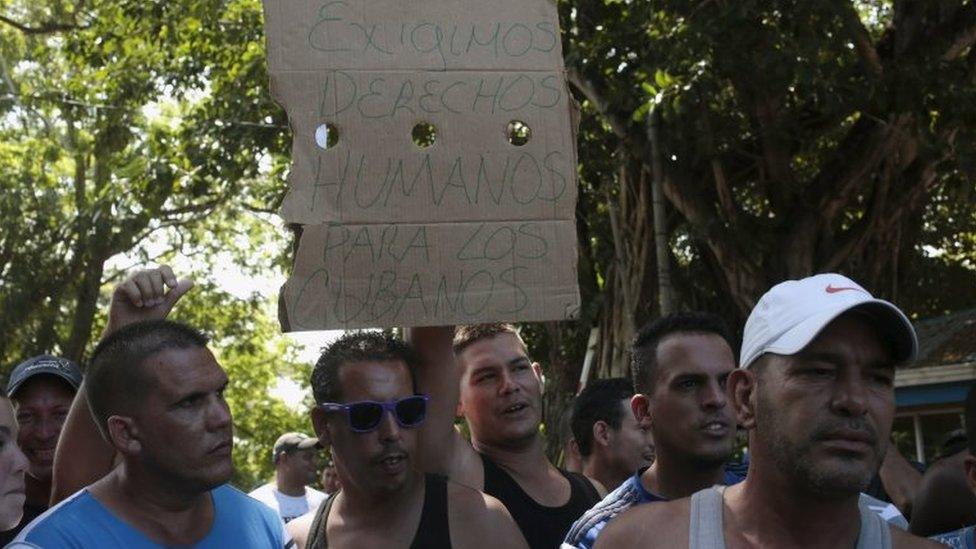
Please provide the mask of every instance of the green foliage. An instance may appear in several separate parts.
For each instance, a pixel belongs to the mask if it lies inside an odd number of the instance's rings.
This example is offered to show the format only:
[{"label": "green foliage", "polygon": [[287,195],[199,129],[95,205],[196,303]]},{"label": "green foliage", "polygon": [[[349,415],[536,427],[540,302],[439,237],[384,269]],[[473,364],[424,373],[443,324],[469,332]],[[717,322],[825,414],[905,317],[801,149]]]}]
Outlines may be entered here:
[{"label": "green foliage", "polygon": [[151,255],[145,239],[175,227],[179,237],[164,244],[170,249],[183,249],[205,233],[223,237],[248,211],[273,212],[283,189],[281,179],[288,139],[281,114],[266,91],[260,1],[226,2],[199,0],[142,3],[101,1],[75,3],[10,1],[1,4],[16,23],[0,25],[0,85],[0,182],[0,309],[15,312],[1,316],[0,365],[39,349],[81,358],[92,331],[91,323],[101,282],[120,276],[106,261],[125,251]]},{"label": "green foliage", "polygon": [[232,379],[227,395],[236,421],[236,485],[247,489],[271,476],[271,443],[285,430],[311,431],[306,417],[269,395],[281,375],[307,385],[309,367],[296,363],[295,349],[282,338],[269,314],[275,306],[255,291],[241,299],[214,285],[214,273],[223,265],[234,265],[242,274],[267,277],[279,273],[288,249],[280,223],[271,215],[281,198],[290,137],[267,89],[260,0],[223,2],[199,0],[133,2],[96,0],[80,2],[1,0],[0,37],[0,311],[0,365],[5,371],[25,356],[49,351],[81,359],[101,329],[110,287],[135,265],[156,261],[191,266],[199,285],[177,309],[175,317],[197,325],[214,335],[213,348]]},{"label": "green foliage", "polygon": [[[976,120],[972,30],[976,25],[976,5],[961,1],[928,3],[882,0],[823,3],[784,1],[703,2],[682,0],[604,2],[561,1],[563,44],[571,83],[583,102],[580,148],[583,203],[634,190],[610,175],[624,165],[635,171],[652,171],[646,123],[652,105],[661,116],[661,145],[671,242],[679,244],[671,259],[682,307],[707,307],[742,319],[760,293],[777,281],[828,269],[846,272],[915,313],[923,315],[976,304],[976,274],[971,235],[976,234],[974,215]],[[592,260],[597,279],[606,280],[614,255],[596,253]],[[605,212],[589,207],[579,217],[593,227],[603,227]],[[591,231],[595,248],[613,246],[603,229]],[[609,150],[625,150],[615,166],[608,166]]]}]

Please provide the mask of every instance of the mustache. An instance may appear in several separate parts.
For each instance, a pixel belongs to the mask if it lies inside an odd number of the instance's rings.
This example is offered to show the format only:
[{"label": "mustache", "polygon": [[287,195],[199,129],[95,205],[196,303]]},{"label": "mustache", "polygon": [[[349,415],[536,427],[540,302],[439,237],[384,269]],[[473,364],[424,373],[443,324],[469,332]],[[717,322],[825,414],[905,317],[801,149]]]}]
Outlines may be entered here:
[{"label": "mustache", "polygon": [[863,418],[851,418],[843,420],[835,420],[826,422],[818,426],[812,433],[812,438],[818,440],[831,438],[838,433],[846,431],[852,431],[857,432],[865,436],[871,445],[877,445],[879,440],[876,428]]},{"label": "mustache", "polygon": [[381,452],[372,460],[377,463],[378,463],[387,458],[392,457],[404,457],[405,459],[409,459],[410,455],[402,445],[397,443],[393,443],[384,446]]}]

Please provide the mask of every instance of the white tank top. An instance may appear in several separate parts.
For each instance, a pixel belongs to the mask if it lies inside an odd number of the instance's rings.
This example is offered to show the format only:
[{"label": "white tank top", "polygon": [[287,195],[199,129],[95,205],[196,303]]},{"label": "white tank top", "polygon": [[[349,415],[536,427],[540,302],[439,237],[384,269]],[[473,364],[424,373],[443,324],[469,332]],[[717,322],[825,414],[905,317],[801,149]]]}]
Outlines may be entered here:
[{"label": "white tank top", "polygon": [[[693,549],[725,549],[723,530],[723,493],[726,486],[716,486],[699,491],[692,495],[690,506],[689,547]],[[859,503],[860,520],[861,525],[856,549],[892,549],[890,527],[882,517],[868,508],[861,499]]]}]

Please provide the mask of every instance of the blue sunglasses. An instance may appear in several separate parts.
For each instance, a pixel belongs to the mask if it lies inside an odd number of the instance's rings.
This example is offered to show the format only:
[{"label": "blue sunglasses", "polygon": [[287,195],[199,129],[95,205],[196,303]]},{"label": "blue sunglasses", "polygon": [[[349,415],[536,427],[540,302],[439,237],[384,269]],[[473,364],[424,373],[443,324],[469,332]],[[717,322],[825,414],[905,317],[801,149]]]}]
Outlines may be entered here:
[{"label": "blue sunglasses", "polygon": [[358,433],[365,433],[373,431],[378,427],[382,420],[384,410],[391,413],[400,427],[405,428],[412,428],[422,424],[426,416],[427,403],[430,397],[425,394],[406,397],[392,402],[360,401],[345,404],[339,403],[322,403],[318,406],[326,412],[344,412],[351,430]]}]

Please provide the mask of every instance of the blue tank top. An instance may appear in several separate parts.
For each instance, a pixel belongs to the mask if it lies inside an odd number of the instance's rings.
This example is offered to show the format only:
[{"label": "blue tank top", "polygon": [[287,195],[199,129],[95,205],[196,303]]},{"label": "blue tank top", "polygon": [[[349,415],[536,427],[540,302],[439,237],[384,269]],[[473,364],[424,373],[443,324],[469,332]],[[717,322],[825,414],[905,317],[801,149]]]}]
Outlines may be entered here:
[{"label": "blue tank top", "polygon": [[[87,489],[83,489],[41,515],[21,531],[9,547],[48,547],[71,548],[98,547],[104,549],[158,549],[163,547],[120,519],[92,496]],[[231,547],[235,549],[286,548],[292,544],[284,529],[284,524],[272,509],[227,484],[211,490],[215,512],[214,521],[209,534],[191,547],[199,549],[214,549]]]}]

